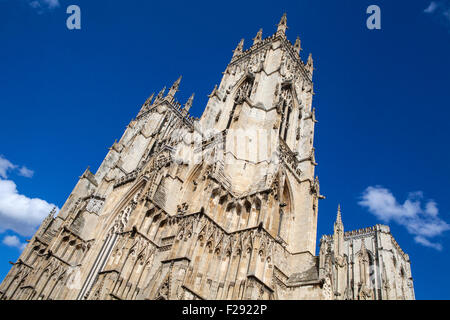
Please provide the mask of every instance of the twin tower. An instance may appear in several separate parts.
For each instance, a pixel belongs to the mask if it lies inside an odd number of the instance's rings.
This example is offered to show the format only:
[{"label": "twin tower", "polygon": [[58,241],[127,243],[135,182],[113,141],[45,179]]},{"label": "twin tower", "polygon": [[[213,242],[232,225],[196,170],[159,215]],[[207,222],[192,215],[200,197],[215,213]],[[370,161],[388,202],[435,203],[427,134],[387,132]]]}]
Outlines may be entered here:
[{"label": "twin tower", "polygon": [[175,98],[181,78],[177,80],[166,94],[164,89],[154,98],[147,99],[136,118],[130,122],[120,141],[114,143],[96,173],[86,170],[56,217],[53,212],[46,218],[0,286],[0,299],[414,299],[408,255],[403,253],[385,225],[344,233],[339,212],[334,236],[323,236],[319,256],[315,256],[318,202],[322,197],[315,174],[314,138],[315,114],[312,107],[313,87],[313,61],[311,54],[305,64],[300,57],[301,45],[299,37],[293,45],[286,37],[287,21],[284,14],[274,35],[264,38],[260,29],[249,49],[244,50],[244,41],[239,42],[218,86],[213,88],[201,119],[189,116],[193,95],[183,107]]}]

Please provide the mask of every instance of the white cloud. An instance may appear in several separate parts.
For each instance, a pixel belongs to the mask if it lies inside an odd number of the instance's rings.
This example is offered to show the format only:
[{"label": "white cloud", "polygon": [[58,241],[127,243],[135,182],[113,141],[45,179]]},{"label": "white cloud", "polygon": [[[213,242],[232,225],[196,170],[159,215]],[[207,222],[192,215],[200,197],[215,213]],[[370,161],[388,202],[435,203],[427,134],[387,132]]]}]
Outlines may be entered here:
[{"label": "white cloud", "polygon": [[59,0],[27,0],[31,8],[36,9],[38,14],[41,14],[46,11],[54,9],[60,6]]},{"label": "white cloud", "polygon": [[30,169],[29,170],[26,166],[22,166],[19,170],[19,175],[23,176],[24,177],[30,178],[33,177],[34,173],[34,171]]},{"label": "white cloud", "polygon": [[2,241],[3,244],[11,247],[15,247],[22,251],[23,251],[26,246],[26,243],[22,243],[18,237],[14,235],[10,235],[12,236],[5,236]]},{"label": "white cloud", "polygon": [[49,8],[53,8],[58,7],[60,6],[59,1],[60,0],[43,0],[43,1]]},{"label": "white cloud", "polygon": [[432,1],[424,11],[427,15],[431,16],[437,22],[450,30],[450,0],[442,0],[438,1]]},{"label": "white cloud", "polygon": [[425,238],[420,236],[416,236],[414,239],[416,242],[421,244],[425,246],[433,248],[439,251],[443,250],[442,249],[442,245],[439,243],[433,243],[428,240]]},{"label": "white cloud", "polygon": [[435,1],[432,1],[429,5],[424,11],[426,13],[432,13],[437,9],[438,5]]},{"label": "white cloud", "polygon": [[0,177],[6,179],[8,174],[8,171],[15,169],[17,166],[13,164],[2,155],[0,155]]},{"label": "white cloud", "polygon": [[7,179],[8,177],[8,173],[11,171],[18,169],[18,174],[24,177],[30,178],[34,175],[34,171],[30,169],[25,166],[20,167],[20,168],[16,165],[12,163],[2,155],[0,155],[0,178]]},{"label": "white cloud", "polygon": [[44,200],[37,198],[30,198],[18,192],[16,185],[13,181],[0,179],[0,233],[10,229],[23,236],[29,236],[33,235],[43,219],[47,216],[55,205],[51,204]]},{"label": "white cloud", "polygon": [[438,214],[437,203],[432,200],[430,200],[426,205],[425,211],[430,215],[436,217]]},{"label": "white cloud", "polygon": [[[46,217],[55,205],[49,203],[44,200],[37,198],[30,198],[19,193],[16,185],[12,180],[8,180],[8,175],[10,171],[16,171],[21,176],[30,178],[34,175],[34,171],[24,166],[20,167],[12,163],[2,155],[0,155],[0,233],[8,230],[12,230],[23,236],[30,236],[34,233],[44,217]],[[8,241],[12,241],[12,238],[4,238]]]},{"label": "white cloud", "polygon": [[[415,192],[408,194],[407,198],[403,203],[399,203],[392,193],[387,189],[380,186],[369,186],[363,193],[361,198],[360,205],[367,208],[370,212],[385,223],[394,222],[405,227],[409,233],[415,236],[414,240],[418,243],[438,250],[442,250],[442,245],[438,243],[434,243],[429,239],[441,235],[446,231],[450,230],[450,225],[438,217],[439,213],[436,201],[430,200],[424,201],[422,192]],[[424,206],[421,202],[425,202]]]}]

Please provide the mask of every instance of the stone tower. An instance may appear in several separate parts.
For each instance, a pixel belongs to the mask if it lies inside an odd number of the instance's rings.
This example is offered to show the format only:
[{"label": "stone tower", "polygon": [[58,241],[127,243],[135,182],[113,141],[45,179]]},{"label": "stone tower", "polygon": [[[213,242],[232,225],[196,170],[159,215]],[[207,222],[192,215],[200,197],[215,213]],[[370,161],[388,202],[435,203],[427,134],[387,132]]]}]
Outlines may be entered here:
[{"label": "stone tower", "polygon": [[[166,88],[146,100],[135,119],[131,121],[120,140],[114,143],[95,174],[87,168],[56,217],[54,211],[46,218],[0,286],[0,298],[5,299],[333,299],[344,295],[334,295],[333,291],[345,292],[348,277],[343,270],[326,272],[319,257],[315,256],[318,204],[321,198],[318,179],[314,176],[315,162],[313,142],[316,119],[312,106],[313,88],[313,60],[311,54],[305,64],[300,57],[300,38],[293,44],[286,38],[287,20],[284,14],[275,33],[265,39],[259,30],[250,49],[244,50],[244,39],[239,42],[218,86],[211,93],[204,112],[200,119],[192,118],[189,113],[194,95],[182,106],[174,97],[180,86],[181,76],[166,93]],[[348,250],[340,215],[335,227],[335,237],[322,243],[335,243],[322,254],[324,261],[334,254],[333,263],[348,265]]]},{"label": "stone tower", "polygon": [[348,232],[344,232],[344,228],[339,207],[333,236],[324,235],[320,242],[319,269],[320,277],[330,284],[332,298],[339,300],[410,300],[415,298],[409,256],[403,252],[391,234],[388,226],[381,225]]}]

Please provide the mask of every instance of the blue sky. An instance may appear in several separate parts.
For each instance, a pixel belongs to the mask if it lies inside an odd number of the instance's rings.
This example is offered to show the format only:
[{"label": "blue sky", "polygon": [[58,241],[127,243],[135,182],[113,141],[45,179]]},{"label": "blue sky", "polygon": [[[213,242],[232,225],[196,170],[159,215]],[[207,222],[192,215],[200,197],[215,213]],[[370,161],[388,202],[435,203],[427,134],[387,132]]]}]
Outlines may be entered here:
[{"label": "blue sky", "polygon": [[[273,34],[283,12],[287,12],[288,26],[287,36],[293,42],[298,34],[302,41],[304,61],[311,51],[315,62],[314,80],[316,93],[313,103],[318,121],[315,136],[317,170],[325,200],[320,201],[318,236],[331,233],[337,205],[341,204],[345,229],[350,230],[381,223],[388,224],[401,247],[410,255],[417,299],[450,299],[450,279],[448,275],[450,206],[449,196],[450,164],[449,138],[450,66],[450,1],[311,1],[261,1],[193,2],[46,0],[0,0],[0,188],[0,279],[5,276],[10,267],[9,261],[16,261],[23,245],[53,206],[61,207],[79,177],[88,165],[95,171],[115,139],[119,139],[129,121],[137,114],[141,105],[151,93],[171,84],[179,75],[183,75],[178,101],[184,102],[193,92],[197,93],[190,113],[200,117],[210,92],[219,81],[239,40],[246,38],[246,49],[258,30],[263,27],[263,37]],[[71,3],[81,7],[81,30],[68,30],[66,9]],[[368,30],[366,8],[374,3],[381,8],[381,30]]]}]

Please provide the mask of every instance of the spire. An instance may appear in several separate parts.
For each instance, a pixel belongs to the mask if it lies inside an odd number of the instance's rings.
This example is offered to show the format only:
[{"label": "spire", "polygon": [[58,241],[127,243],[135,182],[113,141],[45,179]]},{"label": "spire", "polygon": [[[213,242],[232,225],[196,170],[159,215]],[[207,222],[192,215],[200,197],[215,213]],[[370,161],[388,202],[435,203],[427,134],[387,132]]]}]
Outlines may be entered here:
[{"label": "spire", "polygon": [[183,111],[183,112],[188,113],[192,105],[194,97],[195,94],[193,93],[188,100],[184,106]]},{"label": "spire", "polygon": [[145,101],[144,105],[146,106],[151,105],[152,99],[153,101],[154,93],[152,93],[150,97]]},{"label": "spire", "polygon": [[334,243],[334,251],[336,256],[342,256],[344,251],[344,227],[342,221],[340,204],[338,205],[336,222],[334,224],[334,233],[333,237]]},{"label": "spire", "polygon": [[233,52],[233,57],[238,55],[243,52],[244,39],[241,39],[235,50]]},{"label": "spire", "polygon": [[336,223],[340,224],[341,226],[342,224],[341,211],[340,204],[338,204],[337,214]]},{"label": "spire", "polygon": [[286,31],[287,27],[287,20],[286,13],[284,13],[278,25],[277,30],[277,34],[282,34],[284,35]]},{"label": "spire", "polygon": [[168,96],[172,97],[172,99],[177,91],[178,91],[179,87],[182,77],[181,74],[179,77],[173,84],[169,91]]},{"label": "spire", "polygon": [[256,35],[255,38],[252,39],[254,40],[253,45],[254,45],[262,41],[262,33],[263,29],[261,28]]},{"label": "spire", "polygon": [[310,53],[308,57],[307,64],[306,63],[306,68],[309,72],[311,75],[312,76],[314,68],[313,66],[313,62],[312,53]]},{"label": "spire", "polygon": [[344,228],[341,215],[341,210],[340,205],[339,203],[337,211],[337,215],[336,220],[334,224],[334,233],[343,233],[344,229]]},{"label": "spire", "polygon": [[155,103],[156,102],[162,99],[165,91],[166,89],[165,85],[161,91],[160,91],[155,99]]},{"label": "spire", "polygon": [[217,94],[217,89],[218,91],[217,86],[217,84],[216,84],[213,89],[213,90],[208,97],[211,98],[215,95]]},{"label": "spire", "polygon": [[300,54],[301,49],[302,50],[301,46],[301,42],[300,37],[297,36],[297,38],[294,45],[294,48],[297,53]]}]

